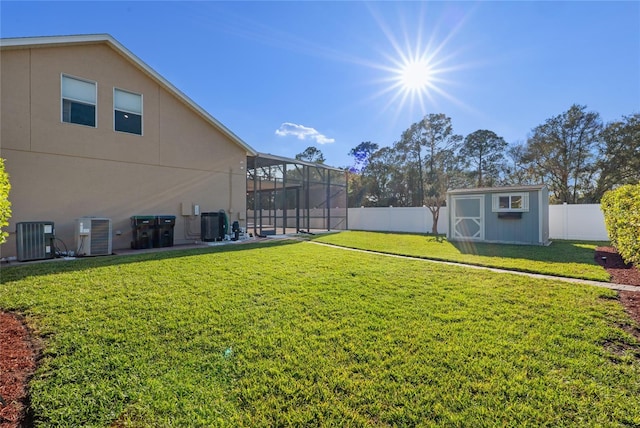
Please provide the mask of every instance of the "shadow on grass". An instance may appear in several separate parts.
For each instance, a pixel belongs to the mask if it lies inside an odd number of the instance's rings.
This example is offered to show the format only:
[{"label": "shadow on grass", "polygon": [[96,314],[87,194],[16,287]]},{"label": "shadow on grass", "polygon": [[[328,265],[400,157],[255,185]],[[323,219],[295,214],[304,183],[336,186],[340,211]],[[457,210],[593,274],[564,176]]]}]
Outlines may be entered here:
[{"label": "shadow on grass", "polygon": [[215,253],[229,253],[250,250],[258,248],[271,248],[298,243],[294,240],[275,240],[233,245],[224,245],[209,247],[171,250],[159,252],[151,252],[140,254],[114,255],[109,256],[78,258],[74,260],[56,260],[20,265],[2,267],[2,272],[0,280],[0,284],[21,280],[29,277],[77,271],[96,268],[134,263],[172,259]]},{"label": "shadow on grass", "polygon": [[437,242],[448,242],[446,234],[433,234],[428,232],[426,233],[404,232],[400,231],[387,232],[381,231],[374,231],[353,229],[349,229],[348,231],[339,230],[324,232],[317,234],[313,234],[303,235],[309,240],[313,240],[324,237],[329,235],[338,234],[344,232],[364,232],[372,234],[386,235],[393,236],[399,235],[416,236],[423,236],[431,239]]},{"label": "shadow on grass", "polygon": [[465,242],[452,242],[451,244],[462,254],[470,254],[485,257],[508,258],[524,259],[543,262],[572,263],[578,263],[595,264],[594,257],[595,252],[593,246],[599,246],[605,244],[601,242],[565,241],[561,240],[559,241],[554,241],[548,246],[497,244]]},{"label": "shadow on grass", "polygon": [[[598,264],[594,261],[595,247],[608,245],[608,242],[555,240],[548,246],[487,243],[467,241],[449,241],[444,234],[435,235],[430,233],[422,234],[403,232],[380,232],[366,231],[367,233],[383,235],[394,236],[420,236],[424,238],[425,247],[420,251],[420,243],[415,247],[416,251],[409,254],[392,250],[382,252],[393,254],[399,254],[422,258],[455,262],[460,260],[451,257],[456,251],[460,254],[477,256],[490,258],[519,259],[542,262],[559,263]],[[493,264],[480,261],[474,261],[467,260],[463,263],[485,266],[493,266]],[[313,240],[324,235],[320,235],[309,238]],[[523,271],[530,271],[523,266]]]}]

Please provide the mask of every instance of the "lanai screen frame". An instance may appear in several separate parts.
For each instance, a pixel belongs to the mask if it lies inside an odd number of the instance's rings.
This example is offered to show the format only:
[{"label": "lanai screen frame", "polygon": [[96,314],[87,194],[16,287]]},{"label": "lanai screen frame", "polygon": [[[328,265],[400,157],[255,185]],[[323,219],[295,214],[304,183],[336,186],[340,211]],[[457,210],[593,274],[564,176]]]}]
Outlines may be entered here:
[{"label": "lanai screen frame", "polygon": [[344,230],[348,229],[347,202],[347,171],[329,166],[268,154],[259,153],[255,156],[247,156],[247,229],[259,236],[266,235],[321,231]]}]

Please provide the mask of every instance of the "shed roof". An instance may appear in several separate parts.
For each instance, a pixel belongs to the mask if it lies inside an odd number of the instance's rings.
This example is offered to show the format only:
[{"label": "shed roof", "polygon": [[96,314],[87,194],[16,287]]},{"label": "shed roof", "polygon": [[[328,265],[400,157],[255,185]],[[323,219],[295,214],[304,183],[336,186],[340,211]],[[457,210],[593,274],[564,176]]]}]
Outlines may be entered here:
[{"label": "shed roof", "polygon": [[446,193],[450,194],[462,194],[495,193],[520,192],[535,191],[539,191],[547,187],[545,185],[529,185],[525,186],[516,186],[494,187],[473,188],[467,189],[457,189],[451,190]]},{"label": "shed roof", "polygon": [[0,49],[21,49],[94,44],[106,44],[118,53],[157,83],[178,98],[189,108],[195,112],[214,127],[220,131],[236,144],[246,150],[248,155],[258,154],[255,150],[181,91],[111,36],[107,34],[90,34],[88,35],[53,36],[36,37],[6,38],[0,39]]}]

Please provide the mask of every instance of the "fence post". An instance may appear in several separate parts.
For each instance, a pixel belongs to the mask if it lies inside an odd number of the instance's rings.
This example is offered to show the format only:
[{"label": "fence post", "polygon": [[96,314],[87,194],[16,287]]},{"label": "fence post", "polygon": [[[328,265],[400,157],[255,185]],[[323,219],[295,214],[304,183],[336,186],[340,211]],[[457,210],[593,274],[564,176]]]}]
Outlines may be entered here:
[{"label": "fence post", "polygon": [[562,216],[563,220],[562,225],[562,236],[564,240],[568,240],[568,225],[569,221],[568,212],[568,206],[567,202],[563,202],[562,209]]}]

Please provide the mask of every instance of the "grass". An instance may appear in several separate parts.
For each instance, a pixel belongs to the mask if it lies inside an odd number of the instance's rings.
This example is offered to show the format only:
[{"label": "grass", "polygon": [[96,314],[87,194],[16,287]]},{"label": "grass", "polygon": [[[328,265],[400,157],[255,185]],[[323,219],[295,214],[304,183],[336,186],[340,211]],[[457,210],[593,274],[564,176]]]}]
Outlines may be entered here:
[{"label": "grass", "polygon": [[558,276],[609,282],[610,276],[606,270],[594,262],[594,251],[596,247],[609,244],[604,242],[566,241],[555,241],[549,246],[534,246],[495,244],[466,242],[448,242],[446,238],[429,235],[356,231],[322,235],[313,238],[317,241],[346,247],[436,260],[456,262],[474,265]]},{"label": "grass", "polygon": [[241,246],[36,264],[3,269],[0,290],[0,308],[21,312],[47,344],[30,388],[36,426],[376,426],[636,426],[640,424],[640,343],[621,327],[632,323],[616,299],[616,292],[606,289],[385,257],[297,242]]}]

